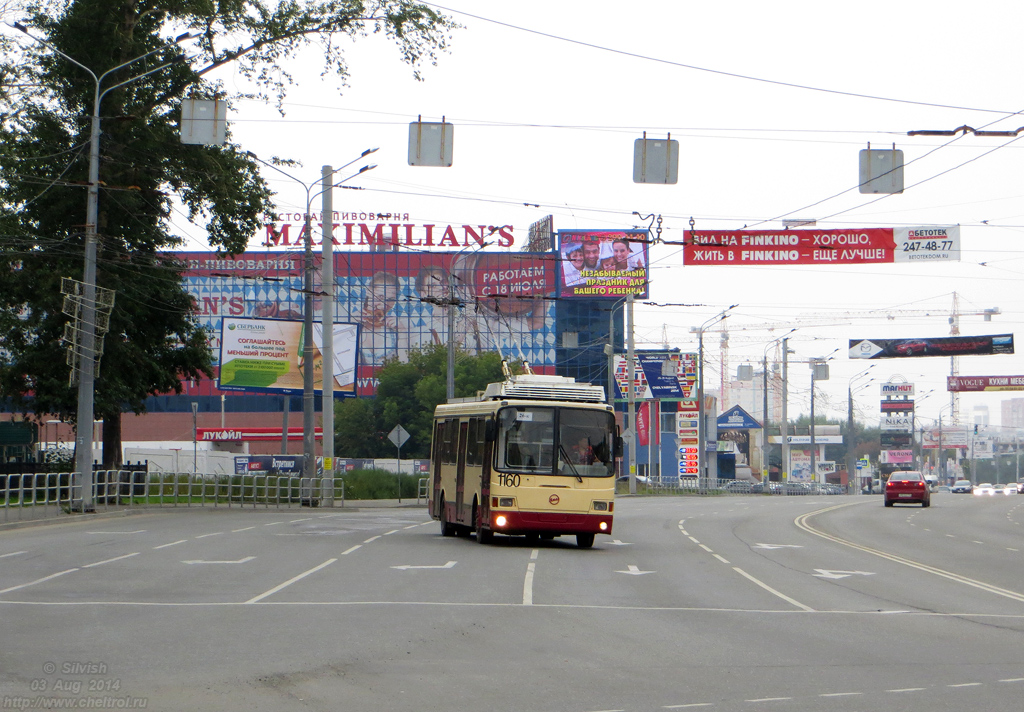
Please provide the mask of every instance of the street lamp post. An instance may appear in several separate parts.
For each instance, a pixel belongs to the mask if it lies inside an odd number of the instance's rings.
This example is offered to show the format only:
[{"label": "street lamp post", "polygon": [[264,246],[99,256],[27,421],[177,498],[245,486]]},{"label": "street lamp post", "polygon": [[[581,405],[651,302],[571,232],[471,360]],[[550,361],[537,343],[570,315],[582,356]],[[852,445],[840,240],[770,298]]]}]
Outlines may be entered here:
[{"label": "street lamp post", "polygon": [[[854,429],[855,425],[853,399],[853,390],[852,386],[853,382],[865,375],[878,364],[872,364],[867,368],[851,377],[848,383],[848,427],[847,429],[849,441],[847,447],[847,474],[848,486],[851,493],[855,493],[859,491],[860,483],[855,481],[851,483],[851,478],[854,477],[855,467],[855,450],[859,440],[855,437]],[[865,383],[858,387],[858,389],[865,387],[875,379],[871,378]]]},{"label": "street lamp post", "polygon": [[703,334],[708,327],[725,319],[730,311],[739,304],[734,304],[703,323],[700,327],[690,327],[690,331],[698,333],[698,489],[703,490],[707,485],[708,476],[707,472],[706,433],[704,393],[704,365]]},{"label": "street lamp post", "polygon": [[765,493],[769,491],[770,472],[769,459],[768,432],[768,385],[767,352],[771,346],[781,340],[785,343],[788,336],[798,329],[793,327],[785,336],[774,339],[768,343],[763,351],[763,402],[762,425],[762,481]]},{"label": "street lamp post", "polygon": [[111,74],[145,58],[163,51],[193,37],[188,33],[182,34],[163,46],[120,64],[98,75],[91,69],[44,41],[33,36],[23,24],[15,22],[13,27],[35,41],[88,73],[94,83],[93,108],[91,120],[89,144],[89,168],[84,252],[83,289],[81,316],[81,350],[76,428],[76,455],[75,470],[79,478],[81,493],[81,512],[94,511],[92,462],[93,458],[92,430],[94,418],[94,400],[96,353],[96,294],[97,232],[101,125],[100,106],[103,98],[111,91],[185,60],[182,56],[103,89],[101,82]]},{"label": "street lamp post", "polygon": [[[302,290],[304,297],[303,360],[303,477],[312,478],[316,477],[315,458],[315,404],[314,385],[313,303],[314,299],[312,218],[311,209],[313,199],[354,177],[373,169],[377,165],[366,165],[345,179],[332,183],[323,169],[320,181],[323,186],[319,192],[313,193],[316,182],[307,184],[273,164],[262,160],[252,152],[246,152],[249,157],[289,178],[302,186],[306,193],[303,234],[304,238],[304,285]],[[321,380],[333,379],[333,355],[332,361],[323,363]],[[335,174],[378,149],[368,149],[359,156],[338,169],[332,169],[331,173]],[[333,335],[333,321],[329,324],[321,320],[321,327],[326,332],[329,328]],[[332,402],[323,404],[323,411],[334,407]],[[286,443],[287,433],[285,428],[281,439]],[[333,222],[333,215],[326,215],[326,221]],[[287,409],[289,397],[285,395],[285,405]],[[333,294],[333,289],[328,293]]]}]

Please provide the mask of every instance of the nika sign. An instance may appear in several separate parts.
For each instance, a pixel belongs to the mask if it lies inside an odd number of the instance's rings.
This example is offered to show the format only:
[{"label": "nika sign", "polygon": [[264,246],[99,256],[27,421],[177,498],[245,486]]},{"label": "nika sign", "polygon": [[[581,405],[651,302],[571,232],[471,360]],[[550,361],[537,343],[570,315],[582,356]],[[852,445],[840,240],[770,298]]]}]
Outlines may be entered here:
[{"label": "nika sign", "polygon": [[[408,222],[408,214],[354,213],[335,213],[334,218],[340,221],[333,223],[333,244],[339,246],[410,247],[455,248],[481,246],[490,241],[501,247],[511,247],[514,241],[513,226],[416,224]],[[304,244],[304,216],[300,213],[278,216],[287,221],[266,225],[266,238],[263,245],[269,247],[300,246]],[[313,244],[318,245],[322,243],[322,223],[318,214],[311,214],[311,222],[314,226]]]},{"label": "nika sign", "polygon": [[881,228],[859,228],[828,230],[817,229],[769,231],[684,231],[684,265],[790,265],[867,264],[918,261],[959,261],[959,226],[943,227]]}]

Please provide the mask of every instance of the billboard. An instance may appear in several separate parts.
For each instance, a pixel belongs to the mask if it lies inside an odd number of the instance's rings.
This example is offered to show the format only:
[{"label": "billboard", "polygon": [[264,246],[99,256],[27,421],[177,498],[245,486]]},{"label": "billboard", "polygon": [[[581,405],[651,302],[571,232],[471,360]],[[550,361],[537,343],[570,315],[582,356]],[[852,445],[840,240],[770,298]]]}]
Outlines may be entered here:
[{"label": "billboard", "polygon": [[[303,393],[306,366],[303,356],[304,324],[300,321],[265,319],[223,318],[221,330],[218,387],[224,390],[269,391],[285,393]],[[334,362],[332,371],[336,396],[354,396],[358,331],[357,324],[334,324]],[[314,388],[322,390],[323,367],[321,350],[323,342],[322,325],[314,322],[313,339],[313,358]]]},{"label": "billboard", "polygon": [[997,335],[965,336],[907,339],[849,339],[849,357],[859,359],[901,358],[908,357],[1014,354],[1013,334],[1008,334]]},{"label": "billboard", "polygon": [[951,376],[947,377],[947,391],[954,392],[996,391],[1013,390],[1024,390],[1024,376],[995,376],[967,377]]},{"label": "billboard", "polygon": [[926,430],[922,432],[921,447],[928,449],[939,449],[941,440],[941,448],[964,448],[968,447],[969,437],[967,430],[947,428]]},{"label": "billboard", "polygon": [[[504,358],[528,361],[537,373],[553,373],[556,359],[555,301],[558,267],[551,253],[515,253],[480,251],[444,252],[334,252],[335,319],[359,325],[356,379],[356,395],[372,395],[376,390],[376,374],[387,359],[407,360],[410,350],[448,342],[448,301],[457,305],[450,329],[457,349],[474,354],[497,350]],[[227,258],[206,252],[174,253],[185,266],[185,289],[195,298],[198,319],[207,332],[215,359],[221,351],[222,321],[227,318],[302,320],[303,312],[303,256],[301,252],[253,251]],[[321,255],[315,255],[314,308],[319,315],[321,307]]]},{"label": "billboard", "polygon": [[[639,400],[662,399],[677,400],[696,400],[698,376],[697,369],[698,354],[660,351],[636,351],[634,355],[634,399]],[[614,396],[618,399],[628,399],[628,361],[625,355],[614,355],[613,374],[616,388]]]},{"label": "billboard", "polygon": [[648,270],[649,260],[646,230],[618,231],[572,230],[558,232],[559,296],[563,298],[620,298],[630,295],[645,299],[648,295]]},{"label": "billboard", "polygon": [[684,231],[684,265],[811,265],[866,264],[920,261],[959,261],[959,226],[938,227],[821,229],[706,231]]}]

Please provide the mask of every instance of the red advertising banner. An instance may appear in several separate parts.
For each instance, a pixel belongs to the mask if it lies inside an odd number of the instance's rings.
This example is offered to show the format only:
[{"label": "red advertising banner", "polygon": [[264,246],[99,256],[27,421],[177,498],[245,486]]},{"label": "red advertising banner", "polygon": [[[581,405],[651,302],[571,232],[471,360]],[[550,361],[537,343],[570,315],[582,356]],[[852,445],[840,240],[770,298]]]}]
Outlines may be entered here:
[{"label": "red advertising banner", "polygon": [[1024,390],[1024,376],[998,376],[966,377],[948,376],[947,381],[947,391],[954,392],[993,391],[1012,390]]},{"label": "red advertising banner", "polygon": [[867,229],[835,230],[723,231],[684,231],[684,265],[770,265],[789,264],[812,265],[841,264],[890,263],[894,260],[895,241],[893,228],[871,228]]},{"label": "red advertising banner", "polygon": [[638,406],[636,414],[636,426],[639,446],[646,447],[650,444],[650,411],[649,402],[645,401]]},{"label": "red advertising banner", "polygon": [[923,261],[959,261],[959,228],[955,226],[932,227],[819,229],[711,231],[684,231],[684,265],[805,265],[860,264]]}]

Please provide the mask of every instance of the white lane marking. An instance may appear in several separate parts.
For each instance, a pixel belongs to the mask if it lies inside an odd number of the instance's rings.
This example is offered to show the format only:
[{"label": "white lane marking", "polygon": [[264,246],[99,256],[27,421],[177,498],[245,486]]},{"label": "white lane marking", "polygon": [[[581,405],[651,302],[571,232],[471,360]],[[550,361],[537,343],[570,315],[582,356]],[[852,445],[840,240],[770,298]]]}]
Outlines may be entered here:
[{"label": "white lane marking", "polygon": [[713,703],[690,703],[692,704],[670,705],[666,705],[662,707],[665,709],[678,709],[700,707],[713,706]]},{"label": "white lane marking", "polygon": [[376,540],[381,538],[381,536],[377,535],[366,540],[362,543],[366,544],[370,543]]},{"label": "white lane marking", "polygon": [[855,575],[860,575],[867,576],[874,575],[874,572],[854,571],[833,570],[817,569],[813,569],[818,572],[812,576],[828,579],[840,579]]},{"label": "white lane marking", "polygon": [[224,532],[213,532],[215,533],[210,533],[194,537],[194,539],[200,539],[219,535],[223,533]]},{"label": "white lane marking", "polygon": [[340,554],[343,556],[355,551],[363,546],[361,545],[363,544],[359,544],[351,547],[345,551]]},{"label": "white lane marking", "polygon": [[887,690],[887,692],[894,693],[902,693],[906,692],[923,691],[927,689],[925,688],[915,687],[917,688],[911,688],[893,689]]},{"label": "white lane marking", "polygon": [[833,697],[852,696],[856,696],[864,694],[860,692],[841,692],[839,693],[827,693],[819,694],[819,697]]},{"label": "white lane marking", "polygon": [[950,684],[946,687],[954,688],[958,688],[976,686],[980,686],[983,684],[979,682],[971,682],[973,683]]},{"label": "white lane marking", "polygon": [[0,555],[0,558],[5,558],[13,556],[15,556],[28,553],[27,551],[15,551],[17,552],[13,552],[5,554]]},{"label": "white lane marking", "polygon": [[121,560],[129,558],[139,554],[139,552],[135,552],[133,553],[124,555],[105,560],[82,566],[83,569],[90,568]]},{"label": "white lane marking", "polygon": [[273,526],[278,525],[283,523],[285,522],[279,521],[277,522],[273,522],[264,524],[264,526]]},{"label": "white lane marking", "polygon": [[696,538],[692,536],[688,536],[688,537],[693,543],[697,544],[701,543]]},{"label": "white lane marking", "polygon": [[524,580],[523,595],[523,606],[533,606],[533,596],[532,589],[536,563],[532,561],[528,563],[526,575]]},{"label": "white lane marking", "polygon": [[256,603],[276,593],[290,585],[336,562],[337,558],[332,558],[319,565],[282,583],[275,587],[245,602],[248,604]]},{"label": "white lane marking", "polygon": [[153,547],[154,550],[157,550],[170,547],[176,545],[186,542],[188,540],[179,540],[177,541]]},{"label": "white lane marking", "polygon": [[701,548],[709,553],[713,553],[713,550],[709,547],[708,546],[703,544],[699,544],[700,548]]},{"label": "white lane marking", "polygon": [[1024,602],[1024,594],[990,584],[902,557],[855,543],[816,529],[808,524],[810,517],[818,515],[844,507],[853,506],[861,502],[837,505],[798,516],[793,522],[801,529],[816,536],[913,568],[958,582],[979,589],[1014,600]]},{"label": "white lane marking", "polygon": [[383,536],[387,536],[398,532],[401,531],[396,529],[397,530],[392,530],[385,533]]},{"label": "white lane marking", "polygon": [[611,542],[613,544],[611,545],[621,546],[625,546],[632,545],[632,543],[628,542],[622,542],[621,540],[615,539]]},{"label": "white lane marking", "polygon": [[135,530],[133,531],[87,531],[86,534],[99,534],[103,535],[120,534],[134,534],[143,533],[147,530]]},{"label": "white lane marking", "polygon": [[722,563],[729,564],[730,562],[720,555],[714,552],[713,556],[717,559],[721,561]]},{"label": "white lane marking", "polygon": [[1012,678],[1008,679],[1000,679],[999,682],[1006,682],[1008,683],[1013,682],[1024,682],[1024,678]]},{"label": "white lane marking", "polygon": [[419,526],[421,526],[421,524],[413,524],[402,528],[407,530],[410,529],[415,528]]},{"label": "white lane marking", "polygon": [[643,571],[639,569],[636,565],[628,564],[627,567],[628,570],[620,570],[615,572],[632,575],[642,575],[650,573],[655,573],[655,571]]},{"label": "white lane marking", "polygon": [[290,520],[289,524],[290,523],[296,523],[300,522],[309,521],[313,518],[311,517],[307,517],[305,518]]},{"label": "white lane marking", "polygon": [[231,531],[232,533],[236,533],[253,529],[256,527],[254,526],[250,526],[248,527],[232,530]]},{"label": "white lane marking", "polygon": [[449,561],[442,565],[407,565],[391,566],[390,568],[401,570],[420,569],[452,569],[457,563],[457,561]]},{"label": "white lane marking", "polygon": [[535,560],[538,558],[539,554],[539,549],[533,549],[531,552],[531,557],[530,555],[531,560]]},{"label": "white lane marking", "polygon": [[735,571],[772,594],[805,611],[814,613],[814,609],[805,605],[786,595],[778,591],[737,567],[732,567]]},{"label": "white lane marking", "polygon": [[788,697],[772,697],[770,698],[766,698],[752,699],[746,700],[746,702],[755,703],[763,702],[784,701],[792,700],[794,698]]},{"label": "white lane marking", "polygon": [[758,543],[750,548],[757,549],[765,549],[769,550],[785,548],[803,548],[803,545],[777,544]]},{"label": "white lane marking", "polygon": [[956,535],[948,534],[944,535],[949,538],[956,538]]},{"label": "white lane marking", "polygon": [[0,595],[17,590],[21,589],[56,578],[63,575],[79,570],[78,568],[74,568],[63,571],[38,579],[34,581],[0,590]]},{"label": "white lane marking", "polygon": [[190,565],[201,564],[243,564],[255,559],[255,556],[250,556],[237,560],[183,560],[182,563]]}]

